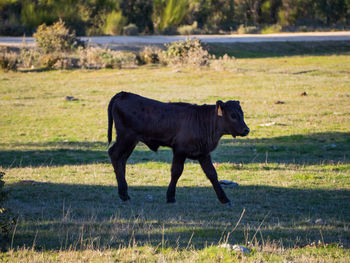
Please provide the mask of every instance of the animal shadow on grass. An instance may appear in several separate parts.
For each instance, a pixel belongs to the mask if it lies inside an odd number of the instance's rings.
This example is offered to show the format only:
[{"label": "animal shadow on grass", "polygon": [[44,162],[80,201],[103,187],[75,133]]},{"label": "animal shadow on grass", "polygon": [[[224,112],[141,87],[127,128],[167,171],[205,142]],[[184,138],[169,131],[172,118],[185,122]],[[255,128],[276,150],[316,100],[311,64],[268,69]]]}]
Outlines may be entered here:
[{"label": "animal shadow on grass", "polygon": [[138,245],[149,244],[156,246],[160,244],[173,247],[186,248],[189,243],[197,248],[218,244],[234,227],[244,209],[243,217],[237,229],[229,235],[228,242],[244,244],[255,236],[258,242],[275,242],[286,247],[303,246],[319,240],[326,243],[340,243],[345,247],[349,247],[350,233],[348,229],[350,218],[349,190],[302,189],[255,185],[240,186],[234,189],[226,189],[227,196],[235,203],[230,209],[218,203],[212,187],[177,187],[177,204],[171,205],[165,203],[166,186],[133,186],[129,188],[132,201],[124,202],[119,200],[115,186],[43,183],[38,185],[28,185],[14,184],[7,186],[11,193],[9,205],[15,213],[19,213],[19,223],[13,238],[13,247],[31,247],[35,241],[35,249],[58,249],[98,247],[100,248],[126,246],[136,242]]},{"label": "animal shadow on grass", "polygon": [[[264,163],[268,162],[273,163],[299,164],[308,165],[326,163],[348,163],[348,157],[347,155],[350,151],[350,133],[346,132],[326,132],[303,135],[305,134],[256,139],[245,138],[234,140],[225,138],[221,140],[219,145],[216,150],[212,153],[213,161],[219,163]],[[99,163],[110,163],[107,152],[107,144],[104,142],[44,142],[42,143],[16,144],[9,145],[14,149],[0,150],[0,163],[2,167],[31,167],[46,166],[79,165]],[[138,145],[129,159],[128,163],[162,162],[171,163],[172,155],[171,149],[167,148],[160,148],[157,153],[152,152],[143,144]]]}]

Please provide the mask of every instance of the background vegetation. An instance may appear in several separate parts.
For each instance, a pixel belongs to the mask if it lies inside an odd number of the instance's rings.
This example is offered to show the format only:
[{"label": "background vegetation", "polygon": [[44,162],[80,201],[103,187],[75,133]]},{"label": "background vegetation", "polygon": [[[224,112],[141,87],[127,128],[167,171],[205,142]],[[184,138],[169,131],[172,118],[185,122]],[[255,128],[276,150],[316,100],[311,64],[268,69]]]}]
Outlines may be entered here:
[{"label": "background vegetation", "polygon": [[[222,262],[243,261],[349,262],[350,182],[349,152],[350,148],[349,98],[350,94],[349,44],[345,42],[315,43],[307,47],[306,43],[269,43],[231,46],[215,45],[209,47],[217,56],[222,53],[241,54],[239,58],[223,59],[225,67],[207,67],[197,70],[187,68],[175,69],[152,64],[130,69],[72,70],[0,72],[0,107],[5,110],[0,111],[0,165],[4,172],[5,190],[9,192],[9,200],[6,204],[17,216],[16,224],[6,244],[7,252],[0,254],[0,261],[18,262],[135,261],[177,261]],[[224,137],[212,156],[220,178],[235,181],[239,186],[225,191],[234,204],[230,209],[221,205],[197,162],[186,162],[183,176],[179,180],[176,205],[165,204],[166,189],[170,179],[171,150],[161,147],[158,153],[150,152],[144,144],[139,144],[130,158],[127,167],[127,177],[132,202],[124,203],[118,199],[115,178],[107,153],[106,131],[107,123],[106,109],[109,99],[121,89],[164,101],[178,101],[213,104],[217,100],[239,99],[252,134],[245,138]],[[247,246],[251,252],[249,256],[216,246],[225,242]]]},{"label": "background vegetation", "polygon": [[131,32],[144,34],[165,33],[217,33],[223,31],[229,32],[241,28],[238,32],[242,33],[271,32],[277,32],[282,30],[315,30],[323,27],[341,29],[350,25],[350,0],[344,0],[208,0],[76,0],[59,0],[55,1],[43,0],[38,1],[24,0],[0,0],[0,35],[31,35],[39,25],[45,23],[49,25],[61,18],[79,35],[110,35],[129,34],[130,30],[124,28],[131,25],[137,28]]},{"label": "background vegetation", "polygon": [[[11,70],[15,71],[19,68],[22,70],[32,70],[69,69],[76,68],[91,69],[112,68],[133,67],[146,64],[156,64],[173,66],[177,67],[186,66],[196,68],[210,66],[211,61],[215,61],[215,67],[224,66],[224,60],[216,60],[215,55],[210,55],[208,51],[204,48],[200,40],[196,39],[185,39],[187,40],[166,44],[162,49],[155,46],[145,46],[142,51],[136,52],[117,51],[107,48],[102,48],[97,45],[92,46],[88,43],[79,40],[73,32],[72,34],[61,19],[59,21],[50,26],[42,25],[38,27],[37,32],[33,35],[35,39],[35,46],[29,48],[24,45],[14,51],[7,47],[0,49],[0,69],[7,71]],[[226,60],[231,58],[226,54]]]}]

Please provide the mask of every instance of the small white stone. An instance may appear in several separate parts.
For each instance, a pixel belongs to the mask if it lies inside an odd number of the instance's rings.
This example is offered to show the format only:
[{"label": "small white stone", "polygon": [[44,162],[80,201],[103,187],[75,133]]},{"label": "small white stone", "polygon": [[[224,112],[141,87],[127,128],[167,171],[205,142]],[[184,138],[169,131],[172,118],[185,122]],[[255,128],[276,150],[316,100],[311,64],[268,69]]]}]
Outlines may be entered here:
[{"label": "small white stone", "polygon": [[272,122],[268,123],[264,123],[257,126],[264,127],[268,127],[276,124],[274,123],[276,122]]},{"label": "small white stone", "polygon": [[220,245],[219,246],[219,247],[224,248],[225,248],[239,252],[246,254],[250,254],[250,250],[244,246],[238,245],[232,245],[225,243]]},{"label": "small white stone", "polygon": [[221,186],[231,188],[237,187],[238,185],[239,184],[228,180],[220,180],[219,182]]},{"label": "small white stone", "polygon": [[240,252],[246,254],[250,254],[250,250],[247,248],[243,246],[238,245],[234,245],[233,244],[232,249],[238,252]]},{"label": "small white stone", "polygon": [[315,220],[315,224],[324,224],[324,221],[320,218]]}]

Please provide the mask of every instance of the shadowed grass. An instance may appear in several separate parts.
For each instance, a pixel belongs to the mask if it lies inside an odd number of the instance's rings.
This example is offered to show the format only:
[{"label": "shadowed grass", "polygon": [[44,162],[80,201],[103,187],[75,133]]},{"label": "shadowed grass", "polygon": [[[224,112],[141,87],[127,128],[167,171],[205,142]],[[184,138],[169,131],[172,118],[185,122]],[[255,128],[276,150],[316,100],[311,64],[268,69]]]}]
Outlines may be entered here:
[{"label": "shadowed grass", "polygon": [[[185,248],[189,239],[193,235],[191,244],[197,248],[202,248],[207,244],[217,244],[234,226],[244,207],[245,213],[240,225],[229,237],[229,242],[244,243],[246,238],[251,239],[267,213],[264,226],[260,228],[260,234],[267,240],[282,239],[285,247],[298,245],[303,246],[321,238],[320,230],[326,243],[340,241],[347,247],[350,235],[341,231],[348,225],[350,205],[344,203],[350,196],[350,191],[342,189],[337,190],[325,189],[285,187],[258,185],[247,185],[243,182],[237,189],[226,189],[229,198],[234,202],[234,206],[228,209],[218,203],[210,186],[180,186],[177,190],[177,204],[169,205],[165,203],[166,186],[130,186],[131,203],[123,203],[118,200],[114,186],[100,185],[62,184],[45,183],[31,186],[14,184],[9,186],[13,200],[10,204],[14,205],[22,204],[21,213],[24,218],[32,219],[17,226],[17,233],[13,243],[15,247],[32,242],[32,238],[36,235],[36,248],[41,249],[61,249],[63,244],[71,247],[83,234],[89,240],[98,240],[102,248],[110,247],[127,246],[131,238],[139,244],[157,245],[162,238],[166,240],[167,246]],[[318,225],[308,221],[326,217],[328,221]],[[75,244],[78,248],[82,244]],[[146,199],[151,195],[152,199]]]},{"label": "shadowed grass", "polygon": [[[295,135],[266,138],[248,139],[250,138],[238,139],[222,139],[219,148],[213,152],[213,160],[217,163],[242,163],[246,164],[253,163],[277,163],[300,164],[305,165],[335,163],[340,162],[347,163],[346,153],[350,152],[350,133],[334,132],[326,132],[305,135],[301,134]],[[0,153],[0,161],[4,167],[27,167],[69,165],[73,165],[97,163],[110,163],[105,142],[58,142],[12,144],[10,149],[7,144],[3,144],[3,149]],[[150,151],[144,144],[140,143],[133,153],[128,162],[132,164],[149,162],[150,161],[171,163],[172,153],[170,149],[162,147],[155,153]]]},{"label": "shadowed grass", "polygon": [[294,56],[299,55],[303,56],[318,55],[327,56],[331,55],[348,54],[350,53],[350,41],[324,41],[320,42],[274,42],[252,43],[232,43],[228,44],[220,43],[207,44],[210,52],[218,56],[222,56],[225,54],[239,58],[258,58],[277,57]]}]

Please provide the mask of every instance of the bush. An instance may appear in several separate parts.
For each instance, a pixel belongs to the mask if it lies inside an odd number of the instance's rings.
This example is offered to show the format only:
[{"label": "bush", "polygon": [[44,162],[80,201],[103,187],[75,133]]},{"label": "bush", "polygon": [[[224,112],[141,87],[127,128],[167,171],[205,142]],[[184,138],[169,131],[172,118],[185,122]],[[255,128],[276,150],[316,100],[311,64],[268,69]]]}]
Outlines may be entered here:
[{"label": "bush", "polygon": [[30,49],[27,49],[23,48],[22,50],[21,48],[20,57],[21,65],[25,68],[31,68],[39,65],[39,59],[41,56],[41,55],[37,50],[29,48]]},{"label": "bush", "polygon": [[78,67],[78,63],[79,59],[74,57],[74,55],[66,53],[59,53],[41,54],[37,50],[33,49],[22,49],[20,55],[21,66],[25,68],[32,68],[40,66],[49,69],[70,69]]},{"label": "bush", "polygon": [[38,27],[37,32],[33,34],[33,36],[40,51],[45,54],[56,52],[71,52],[74,48],[78,46],[79,42],[76,38],[75,33],[70,33],[68,28],[65,27],[65,23],[61,20],[58,21],[51,26],[46,26],[46,24],[43,24]]},{"label": "bush", "polygon": [[265,26],[261,31],[262,34],[269,34],[278,33],[282,31],[282,26],[278,24],[273,25]]},{"label": "bush", "polygon": [[83,68],[84,69],[99,69],[103,67],[102,59],[101,58],[101,54],[102,50],[100,48],[88,47],[90,48],[82,49],[80,51],[79,56],[80,58],[79,63],[79,67]]},{"label": "bush", "polygon": [[62,56],[64,57],[59,57],[56,62],[53,66],[54,69],[65,69],[63,70],[71,69],[79,67],[78,66],[79,59],[77,58],[72,57],[68,56]]},{"label": "bush", "polygon": [[130,24],[124,27],[123,28],[123,34],[129,36],[138,35],[139,31],[137,26],[134,24]]},{"label": "bush", "polygon": [[[7,235],[10,231],[15,222],[15,221],[8,209],[6,209],[4,203],[7,201],[8,197],[8,192],[3,189],[3,188],[5,184],[3,180],[2,179],[5,174],[4,172],[0,172],[0,234],[5,235]],[[0,236],[0,241],[2,240],[2,236]]]},{"label": "bush", "polygon": [[4,70],[5,71],[16,71],[19,61],[19,57],[17,53],[13,52],[1,51],[0,54],[0,68]]},{"label": "bush", "polygon": [[39,61],[39,65],[48,69],[53,69],[57,61],[62,58],[62,54],[54,53],[50,53],[52,54],[45,54],[41,56],[40,55]]},{"label": "bush", "polygon": [[164,54],[164,59],[167,64],[176,66],[180,66],[184,65],[196,67],[206,66],[209,65],[209,60],[210,56],[207,50],[204,49],[200,40],[196,39],[188,39],[185,41],[181,41],[172,43],[167,45],[167,49]]},{"label": "bush", "polygon": [[245,26],[241,24],[238,28],[237,31],[238,34],[258,34],[260,30],[258,27],[254,26]]},{"label": "bush", "polygon": [[235,65],[235,57],[230,57],[229,55],[225,54],[224,56],[220,57],[217,59],[213,59],[213,60],[210,65],[210,67],[217,71],[219,71],[232,70]]},{"label": "bush", "polygon": [[160,62],[160,58],[162,51],[160,48],[149,46],[147,46],[140,52],[138,57],[137,57],[139,61],[139,64],[156,64]]},{"label": "bush", "polygon": [[121,69],[122,67],[122,61],[121,57],[117,55],[115,51],[113,51],[106,49],[99,54],[102,63],[102,67],[105,68],[114,68]]},{"label": "bush", "polygon": [[309,30],[311,29],[308,29],[308,27],[304,25],[305,26],[299,26],[298,31],[301,32],[306,32],[311,31],[309,32],[313,31],[313,29]]},{"label": "bush", "polygon": [[166,35],[177,35],[180,33],[178,32],[176,27],[168,27],[164,29],[161,33],[161,34]]},{"label": "bush", "polygon": [[179,33],[179,34],[183,35],[187,35],[196,34],[200,33],[200,30],[198,28],[198,23],[196,21],[191,25],[184,25],[177,28],[177,30]]},{"label": "bush", "polygon": [[90,47],[85,49],[81,49],[79,55],[80,59],[78,63],[78,66],[85,69],[90,69],[113,68],[120,68],[130,66],[134,66],[136,63],[136,57],[134,54],[127,52],[114,51],[109,49],[104,49],[96,47]]}]

